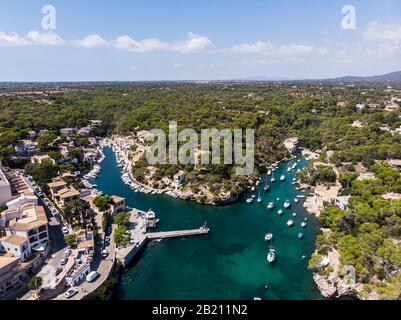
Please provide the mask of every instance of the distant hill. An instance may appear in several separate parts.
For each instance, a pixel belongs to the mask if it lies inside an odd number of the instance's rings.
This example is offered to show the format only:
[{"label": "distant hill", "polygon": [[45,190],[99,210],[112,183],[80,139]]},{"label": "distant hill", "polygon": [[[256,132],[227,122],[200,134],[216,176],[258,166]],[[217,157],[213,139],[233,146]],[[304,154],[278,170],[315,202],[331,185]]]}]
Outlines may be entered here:
[{"label": "distant hill", "polygon": [[398,72],[394,72],[382,75],[374,76],[363,77],[351,76],[346,76],[338,78],[330,79],[325,79],[324,81],[346,82],[388,82],[401,83],[401,71],[396,71]]}]

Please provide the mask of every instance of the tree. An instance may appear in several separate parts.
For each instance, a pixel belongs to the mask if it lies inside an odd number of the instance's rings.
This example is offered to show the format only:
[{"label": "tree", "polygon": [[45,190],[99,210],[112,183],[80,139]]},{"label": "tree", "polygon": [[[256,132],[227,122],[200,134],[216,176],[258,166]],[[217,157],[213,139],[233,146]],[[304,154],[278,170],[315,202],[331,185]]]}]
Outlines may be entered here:
[{"label": "tree", "polygon": [[115,230],[114,235],[114,240],[117,247],[124,246],[126,246],[129,240],[129,235],[127,235],[127,229],[124,227],[119,227]]},{"label": "tree", "polygon": [[28,286],[29,290],[39,290],[42,285],[43,281],[44,280],[40,277],[34,277],[29,281]]},{"label": "tree", "polygon": [[96,207],[101,211],[107,211],[110,207],[110,206],[114,204],[114,201],[112,197],[108,196],[97,196],[94,200],[93,202]]},{"label": "tree", "polygon": [[84,221],[87,213],[89,209],[89,205],[84,201],[80,199],[78,200],[71,201],[66,203],[63,209],[65,217],[68,223],[72,225],[81,223],[84,224]]},{"label": "tree", "polygon": [[49,132],[42,135],[38,138],[38,145],[41,150],[45,151],[49,149],[49,145],[53,143],[57,138],[56,134],[52,132]]},{"label": "tree", "polygon": [[47,183],[49,183],[53,178],[57,176],[59,168],[56,164],[55,166],[52,161],[48,160],[45,160],[41,162],[43,163],[37,164],[28,164],[25,168],[26,173],[32,176],[35,182],[43,188],[46,188]]},{"label": "tree", "polygon": [[119,226],[127,226],[129,223],[130,218],[130,214],[129,213],[119,212],[121,213],[117,213],[114,219],[115,224],[117,224]]},{"label": "tree", "polygon": [[67,245],[69,246],[73,246],[75,244],[77,236],[75,235],[77,234],[68,234],[70,235],[65,235],[64,239]]}]

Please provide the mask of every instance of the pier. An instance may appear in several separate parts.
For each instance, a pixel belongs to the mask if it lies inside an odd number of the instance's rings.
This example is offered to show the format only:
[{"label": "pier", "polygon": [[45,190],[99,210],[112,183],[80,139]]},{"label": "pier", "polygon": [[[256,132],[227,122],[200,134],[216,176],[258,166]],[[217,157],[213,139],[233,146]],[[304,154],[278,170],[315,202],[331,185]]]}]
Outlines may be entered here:
[{"label": "pier", "polygon": [[207,228],[202,227],[198,229],[189,230],[173,231],[161,232],[147,233],[146,237],[150,240],[159,239],[164,239],[180,237],[186,237],[191,236],[204,235],[209,233],[209,229]]}]

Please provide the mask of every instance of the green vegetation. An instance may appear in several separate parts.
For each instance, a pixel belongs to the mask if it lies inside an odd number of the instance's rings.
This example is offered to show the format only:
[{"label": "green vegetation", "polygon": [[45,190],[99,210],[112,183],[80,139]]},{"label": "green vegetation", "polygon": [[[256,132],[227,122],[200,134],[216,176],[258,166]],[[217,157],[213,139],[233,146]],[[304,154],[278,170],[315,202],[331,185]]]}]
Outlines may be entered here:
[{"label": "green vegetation", "polygon": [[129,239],[129,235],[127,232],[127,228],[123,226],[117,228],[114,233],[114,240],[117,247],[124,246],[126,246],[128,243]]},{"label": "green vegetation", "polygon": [[28,284],[28,289],[31,290],[39,290],[42,285],[43,281],[44,280],[40,277],[35,277],[31,279]]},{"label": "green vegetation", "polygon": [[329,185],[335,183],[336,179],[336,174],[332,167],[328,166],[320,165],[315,166],[313,162],[310,162],[305,169],[297,174],[298,177],[302,183],[308,184],[314,186],[318,184],[327,184]]},{"label": "green vegetation", "polygon": [[65,235],[64,239],[67,245],[69,246],[73,246],[75,243],[77,238],[76,234],[68,234],[70,235]]},{"label": "green vegetation", "polygon": [[124,226],[128,226],[130,218],[130,214],[129,213],[121,212],[119,213],[117,213],[114,218],[114,223],[118,225],[119,227]]},{"label": "green vegetation", "polygon": [[106,211],[110,209],[110,206],[114,204],[114,201],[112,197],[108,196],[97,196],[94,200],[93,202],[96,207],[101,211]]}]

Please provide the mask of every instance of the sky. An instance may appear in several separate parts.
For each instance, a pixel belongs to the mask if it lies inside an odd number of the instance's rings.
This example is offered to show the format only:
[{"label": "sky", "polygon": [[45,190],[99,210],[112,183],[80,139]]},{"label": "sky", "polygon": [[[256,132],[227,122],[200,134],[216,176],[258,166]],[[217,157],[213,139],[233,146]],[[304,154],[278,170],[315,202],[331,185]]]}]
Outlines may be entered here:
[{"label": "sky", "polygon": [[81,0],[0,0],[0,81],[122,81],[266,79],[301,79],[328,78],[347,75],[365,76],[382,74],[401,70],[401,0],[332,0],[328,1],[308,0],[136,0]]}]

